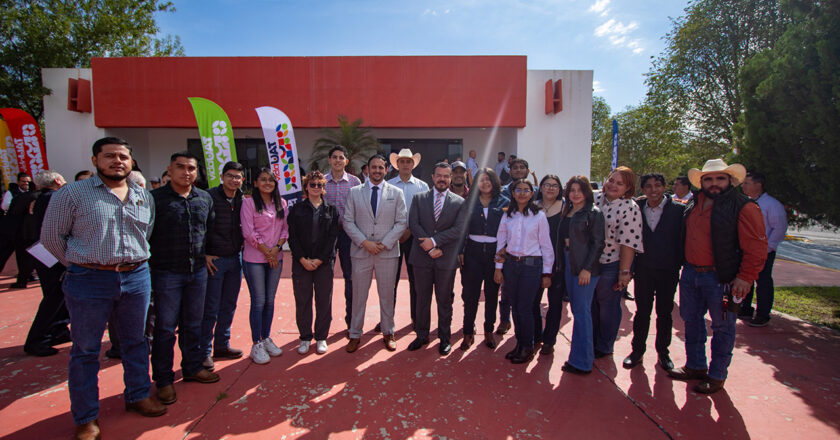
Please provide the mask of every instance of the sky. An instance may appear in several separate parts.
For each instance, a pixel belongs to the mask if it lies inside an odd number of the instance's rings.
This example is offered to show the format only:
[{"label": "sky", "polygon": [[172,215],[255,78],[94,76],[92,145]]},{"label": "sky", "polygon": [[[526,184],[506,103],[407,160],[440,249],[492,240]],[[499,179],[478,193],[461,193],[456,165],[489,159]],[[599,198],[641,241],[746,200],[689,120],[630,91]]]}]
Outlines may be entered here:
[{"label": "sky", "polygon": [[173,0],[175,13],[160,13],[156,16],[161,34],[179,35],[187,56],[299,56],[444,55],[526,55],[528,69],[568,70],[594,70],[593,94],[606,99],[614,113],[641,103],[646,91],[644,80],[653,60],[664,48],[663,38],[673,27],[672,20],[682,16],[687,0],[492,0],[412,1],[356,0],[352,1],[304,0]]}]

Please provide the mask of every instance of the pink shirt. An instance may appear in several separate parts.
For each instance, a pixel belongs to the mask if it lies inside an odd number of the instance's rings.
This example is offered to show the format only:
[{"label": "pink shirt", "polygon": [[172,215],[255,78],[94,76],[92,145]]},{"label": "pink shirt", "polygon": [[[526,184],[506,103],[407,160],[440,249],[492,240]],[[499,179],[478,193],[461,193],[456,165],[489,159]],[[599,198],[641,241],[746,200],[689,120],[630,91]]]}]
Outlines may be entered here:
[{"label": "pink shirt", "polygon": [[[241,211],[241,226],[244,239],[243,260],[252,263],[267,263],[265,256],[257,247],[261,243],[269,247],[276,246],[281,239],[288,239],[288,206],[285,200],[281,198],[284,214],[283,218],[279,220],[273,203],[264,206],[263,212],[257,212],[255,206],[253,197],[243,199]],[[282,259],[282,252],[278,255],[278,259]]]}]

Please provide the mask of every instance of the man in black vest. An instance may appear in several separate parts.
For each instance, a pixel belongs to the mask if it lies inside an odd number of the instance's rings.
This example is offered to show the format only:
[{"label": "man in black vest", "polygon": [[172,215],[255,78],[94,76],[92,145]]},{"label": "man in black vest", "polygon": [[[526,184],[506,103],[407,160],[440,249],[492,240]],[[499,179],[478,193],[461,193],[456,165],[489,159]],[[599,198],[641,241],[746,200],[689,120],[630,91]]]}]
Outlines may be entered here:
[{"label": "man in black vest", "polygon": [[[685,323],[686,366],[668,372],[669,376],[678,380],[701,380],[693,389],[698,393],[711,394],[723,388],[735,343],[735,326],[740,303],[763,268],[767,253],[767,242],[762,214],[757,204],[735,188],[744,180],[747,171],[740,163],[729,166],[721,159],[713,159],[706,162],[702,170],[690,169],[688,175],[692,185],[702,189],[687,205],[683,230],[685,262],[680,281],[680,314]],[[707,337],[705,316],[707,311],[712,321],[711,361],[707,363],[705,346]]]},{"label": "man in black vest", "polygon": [[632,352],[623,362],[624,368],[631,368],[641,363],[645,349],[655,297],[656,303],[656,340],[655,345],[660,365],[666,372],[674,368],[669,352],[672,330],[672,313],[676,289],[683,258],[682,254],[681,237],[685,205],[673,202],[670,196],[665,196],[665,177],[658,173],[644,174],[639,181],[645,197],[637,201],[642,211],[644,253],[636,254],[634,290],[637,309],[633,322]]}]

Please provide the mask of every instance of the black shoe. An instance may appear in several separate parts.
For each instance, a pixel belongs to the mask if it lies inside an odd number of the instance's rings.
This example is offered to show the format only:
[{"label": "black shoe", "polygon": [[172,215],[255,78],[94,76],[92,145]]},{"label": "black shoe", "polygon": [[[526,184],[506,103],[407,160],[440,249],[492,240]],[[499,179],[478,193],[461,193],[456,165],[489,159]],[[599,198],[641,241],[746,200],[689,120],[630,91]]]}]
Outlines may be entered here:
[{"label": "black shoe", "polygon": [[594,356],[596,359],[601,358],[612,355],[614,353],[609,353],[598,351],[600,350],[595,350],[594,352]]},{"label": "black shoe", "polygon": [[242,350],[226,347],[218,350],[214,350],[213,358],[218,359],[237,359],[243,356]]},{"label": "black shoe", "polygon": [[509,352],[505,354],[505,359],[511,360],[521,349],[521,347],[519,343],[517,343],[514,348],[514,349]]},{"label": "black shoe", "polygon": [[666,371],[670,371],[674,369],[674,364],[668,354],[660,354],[659,357],[659,363],[662,368]]},{"label": "black shoe", "polygon": [[641,363],[643,357],[643,353],[634,351],[632,351],[631,354],[626,357],[623,362],[623,368],[630,369]]},{"label": "black shoe", "polygon": [[427,339],[416,338],[415,340],[410,343],[407,349],[410,351],[415,351],[421,349],[421,348],[429,343],[429,340]]},{"label": "black shoe", "polygon": [[503,335],[507,333],[511,328],[511,323],[509,322],[500,322],[495,332],[496,335]]},{"label": "black shoe", "polygon": [[748,324],[751,327],[764,327],[768,325],[770,318],[768,317],[761,317],[757,316],[751,320]]},{"label": "black shoe", "polygon": [[108,358],[113,359],[121,359],[121,354],[119,348],[113,348],[114,347],[111,348],[105,352],[105,356]]},{"label": "black shoe", "polygon": [[543,345],[539,352],[541,356],[542,355],[550,355],[554,353],[554,349],[553,346],[549,345]]},{"label": "black shoe", "polygon": [[28,354],[40,357],[44,357],[51,356],[56,354],[60,351],[50,346],[42,345],[35,345],[37,346],[24,347],[24,351]]},{"label": "black shoe", "polygon": [[441,340],[439,348],[439,354],[443,356],[447,355],[450,353],[452,348],[450,342],[447,340]]},{"label": "black shoe", "polygon": [[530,362],[533,358],[535,354],[535,351],[533,347],[528,348],[524,348],[511,359],[511,363],[516,364],[521,364]]},{"label": "black shoe", "polygon": [[579,369],[566,362],[561,368],[562,371],[578,375],[587,375],[591,373],[591,370],[588,371]]}]

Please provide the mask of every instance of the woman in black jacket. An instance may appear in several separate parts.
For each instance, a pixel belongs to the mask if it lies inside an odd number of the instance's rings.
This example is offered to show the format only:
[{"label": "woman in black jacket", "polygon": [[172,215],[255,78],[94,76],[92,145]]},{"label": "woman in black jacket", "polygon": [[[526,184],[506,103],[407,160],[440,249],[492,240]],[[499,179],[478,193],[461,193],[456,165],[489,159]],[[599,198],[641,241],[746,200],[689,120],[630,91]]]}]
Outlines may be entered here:
[{"label": "woman in black jacket", "polygon": [[555,253],[557,257],[557,270],[565,272],[565,282],[570,300],[571,309],[574,320],[570,354],[568,360],[562,367],[563,371],[575,374],[587,374],[591,372],[594,359],[593,331],[591,309],[594,291],[600,274],[599,258],[604,248],[605,220],[600,210],[594,206],[594,196],[588,179],[583,176],[574,176],[567,182],[564,196],[565,200]]},{"label": "woman in black jacket", "polygon": [[288,221],[289,227],[289,244],[292,256],[292,273],[296,312],[296,320],[300,336],[299,355],[308,353],[313,336],[312,315],[313,291],[316,311],[315,316],[314,334],[317,354],[323,354],[328,350],[326,341],[331,322],[334,255],[339,228],[337,208],[325,202],[323,198],[326,181],[325,177],[318,171],[312,171],[303,179],[303,201],[294,204],[290,210]]}]

